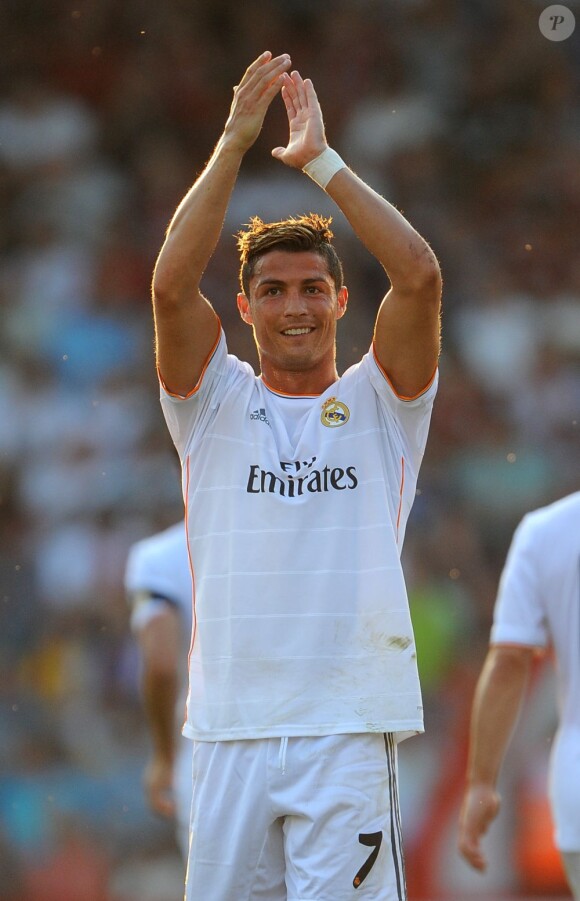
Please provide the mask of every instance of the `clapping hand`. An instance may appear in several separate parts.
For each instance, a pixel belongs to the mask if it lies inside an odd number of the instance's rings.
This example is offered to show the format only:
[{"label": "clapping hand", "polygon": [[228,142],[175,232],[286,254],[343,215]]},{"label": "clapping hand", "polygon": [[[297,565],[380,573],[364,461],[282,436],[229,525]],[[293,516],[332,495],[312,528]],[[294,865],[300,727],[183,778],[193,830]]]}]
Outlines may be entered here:
[{"label": "clapping hand", "polygon": [[273,99],[282,87],[282,75],[291,64],[289,54],[283,54],[273,58],[270,52],[266,51],[248,67],[240,82],[234,89],[234,97],[224,132],[224,138],[230,146],[235,147],[245,153],[253,144],[259,135],[267,111]]},{"label": "clapping hand", "polygon": [[272,150],[272,155],[288,166],[301,169],[326,149],[327,145],[321,108],[311,80],[302,78],[298,71],[293,71],[289,74],[285,71],[281,77],[282,87],[282,96],[288,117],[289,127],[289,139],[286,147],[277,147]]}]

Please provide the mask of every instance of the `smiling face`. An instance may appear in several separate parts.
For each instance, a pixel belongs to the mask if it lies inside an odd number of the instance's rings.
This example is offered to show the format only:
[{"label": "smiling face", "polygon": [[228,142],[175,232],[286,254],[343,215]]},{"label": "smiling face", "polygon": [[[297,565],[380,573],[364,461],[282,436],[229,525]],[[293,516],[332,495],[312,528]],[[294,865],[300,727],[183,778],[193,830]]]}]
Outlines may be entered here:
[{"label": "smiling face", "polygon": [[272,387],[295,393],[290,388],[295,387],[297,393],[322,393],[336,378],[335,356],[336,322],[346,311],[347,291],[344,286],[337,291],[324,257],[313,251],[298,251],[272,250],[257,260],[249,286],[249,298],[244,294],[238,294],[238,307],[243,320],[252,325],[264,378]]}]

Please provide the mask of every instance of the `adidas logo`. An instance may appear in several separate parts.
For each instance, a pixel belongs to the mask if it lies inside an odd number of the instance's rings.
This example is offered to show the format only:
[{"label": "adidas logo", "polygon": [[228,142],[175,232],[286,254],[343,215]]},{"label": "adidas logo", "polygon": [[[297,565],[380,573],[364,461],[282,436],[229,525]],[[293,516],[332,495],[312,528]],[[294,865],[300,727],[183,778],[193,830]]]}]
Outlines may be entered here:
[{"label": "adidas logo", "polygon": [[266,415],[265,408],[257,409],[250,413],[250,420],[258,420],[270,426],[270,422]]}]

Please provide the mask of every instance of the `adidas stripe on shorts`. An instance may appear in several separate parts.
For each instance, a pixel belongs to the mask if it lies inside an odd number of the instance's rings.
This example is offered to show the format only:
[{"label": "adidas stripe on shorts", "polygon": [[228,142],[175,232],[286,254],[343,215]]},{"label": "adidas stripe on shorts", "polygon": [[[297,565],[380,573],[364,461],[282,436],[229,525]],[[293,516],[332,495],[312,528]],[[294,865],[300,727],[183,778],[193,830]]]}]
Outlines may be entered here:
[{"label": "adidas stripe on shorts", "polygon": [[351,901],[405,901],[406,895],[397,782],[397,747],[392,734],[365,733],[314,737],[274,738],[216,742],[194,742],[193,763],[194,793],[185,901],[207,898],[213,901]]}]

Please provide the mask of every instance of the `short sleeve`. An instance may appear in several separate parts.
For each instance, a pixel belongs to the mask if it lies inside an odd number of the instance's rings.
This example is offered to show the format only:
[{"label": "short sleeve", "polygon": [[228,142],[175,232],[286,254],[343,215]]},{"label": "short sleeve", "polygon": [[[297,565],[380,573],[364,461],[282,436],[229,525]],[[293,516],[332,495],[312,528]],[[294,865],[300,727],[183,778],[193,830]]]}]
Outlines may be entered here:
[{"label": "short sleeve", "polygon": [[524,518],[514,534],[500,581],[495,608],[491,639],[492,644],[515,644],[545,648],[549,642],[547,620],[542,600],[541,581],[539,569],[539,560],[541,556],[538,551],[532,519],[528,516]]},{"label": "short sleeve", "polygon": [[401,434],[409,460],[413,460],[417,472],[418,471],[426,445],[434,401],[438,385],[438,370],[436,369],[431,380],[421,393],[412,398],[405,398],[398,395],[388,377],[378,362],[373,347],[362,361],[379,402],[391,420],[395,422]]},{"label": "short sleeve", "polygon": [[163,559],[159,553],[151,553],[148,542],[139,542],[130,549],[125,570],[125,589],[129,597],[144,594],[165,598],[172,603],[176,603],[175,592],[175,580],[167,570],[167,566],[162,565]]},{"label": "short sleeve", "polygon": [[203,432],[212,421],[219,406],[226,394],[239,378],[255,377],[252,368],[247,364],[228,354],[224,333],[220,326],[218,339],[205,365],[197,385],[186,397],[175,395],[167,391],[162,382],[160,386],[160,398],[162,408],[170,434],[181,459],[184,459],[192,442],[196,436]]}]

